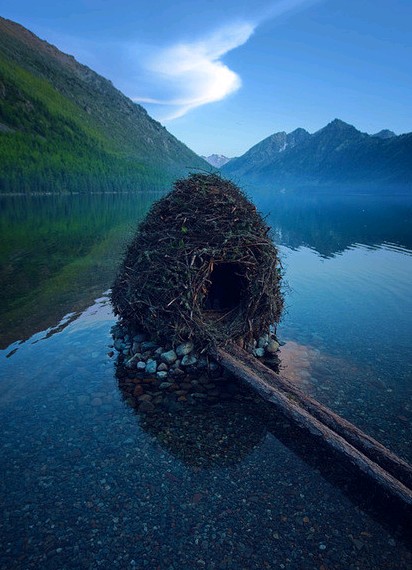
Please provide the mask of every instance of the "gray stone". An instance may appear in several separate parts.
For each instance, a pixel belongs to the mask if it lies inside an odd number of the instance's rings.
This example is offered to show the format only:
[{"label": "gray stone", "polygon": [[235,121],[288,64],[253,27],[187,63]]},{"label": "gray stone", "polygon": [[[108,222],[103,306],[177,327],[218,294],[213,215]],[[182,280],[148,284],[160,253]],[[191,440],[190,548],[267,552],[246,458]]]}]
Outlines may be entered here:
[{"label": "gray stone", "polygon": [[137,354],[135,354],[132,356],[131,357],[125,364],[128,368],[130,368],[134,367],[136,361],[137,361],[140,359]]},{"label": "gray stone", "polygon": [[[159,388],[163,390],[168,388],[172,386],[174,384],[170,382],[162,382],[159,387]],[[167,373],[162,372],[158,372],[157,374],[157,378],[162,379],[167,377]],[[165,376],[160,376],[160,375],[164,375]]]},{"label": "gray stone", "polygon": [[145,341],[141,343],[141,351],[143,352],[155,349],[156,347],[157,349],[157,345],[155,342],[149,341]]},{"label": "gray stone", "polygon": [[268,353],[273,354],[277,352],[279,348],[279,343],[273,339],[271,339],[268,344],[265,348]]},{"label": "gray stone", "polygon": [[255,348],[254,350],[254,354],[255,356],[260,358],[264,356],[265,352],[266,351],[262,348]]},{"label": "gray stone", "polygon": [[183,357],[181,363],[181,365],[186,367],[187,366],[195,365],[196,364],[198,360],[195,355],[187,354],[184,356]]},{"label": "gray stone", "polygon": [[119,351],[123,350],[124,346],[123,340],[119,338],[120,339],[116,339],[114,343],[114,348],[118,351]]},{"label": "gray stone", "polygon": [[146,367],[146,363],[143,361],[139,361],[136,366],[137,370],[142,371],[144,371]]},{"label": "gray stone", "polygon": [[155,360],[150,359],[146,361],[145,372],[148,374],[152,374],[156,373],[157,368],[157,364]]},{"label": "gray stone", "polygon": [[150,402],[152,400],[152,396],[149,394],[143,394],[137,399],[141,402]]},{"label": "gray stone", "polygon": [[189,354],[193,350],[194,346],[192,342],[188,341],[177,346],[176,351],[177,355],[180,356],[184,356]]},{"label": "gray stone", "polygon": [[161,354],[161,358],[162,362],[166,363],[166,364],[170,365],[176,362],[177,358],[178,358],[176,353],[174,350],[170,350]]},{"label": "gray stone", "polygon": [[150,402],[144,401],[142,401],[138,408],[138,412],[143,413],[148,413],[153,412],[155,408],[153,404]]},{"label": "gray stone", "polygon": [[260,348],[265,348],[269,341],[269,335],[267,334],[263,334],[258,340],[257,346]]},{"label": "gray stone", "polygon": [[200,357],[198,361],[197,367],[202,369],[207,368],[208,364],[208,362],[207,358],[203,357]]},{"label": "gray stone", "polygon": [[168,365],[163,362],[161,363],[160,363],[157,369],[158,372],[167,372],[168,370]]}]

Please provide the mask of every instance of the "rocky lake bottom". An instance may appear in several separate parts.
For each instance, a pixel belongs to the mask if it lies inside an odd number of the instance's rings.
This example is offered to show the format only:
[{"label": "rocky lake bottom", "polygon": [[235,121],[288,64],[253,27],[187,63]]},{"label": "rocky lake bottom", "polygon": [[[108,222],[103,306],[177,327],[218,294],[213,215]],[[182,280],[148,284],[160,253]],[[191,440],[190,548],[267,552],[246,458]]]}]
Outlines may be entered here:
[{"label": "rocky lake bottom", "polygon": [[[281,416],[268,412],[251,392],[231,386],[226,398],[216,404],[193,404],[179,410],[162,408],[151,414],[139,413],[129,404],[115,376],[115,355],[111,356],[112,339],[109,333],[114,321],[107,298],[101,299],[57,334],[39,334],[20,346],[5,364],[13,363],[13,374],[4,374],[0,409],[2,462],[2,568],[189,568],[225,569],[252,568],[410,568],[411,557],[405,528],[394,512],[381,513],[375,502],[383,500],[366,489],[365,483]],[[303,347],[292,347],[284,346],[302,358]],[[30,383],[23,381],[30,373]]]}]

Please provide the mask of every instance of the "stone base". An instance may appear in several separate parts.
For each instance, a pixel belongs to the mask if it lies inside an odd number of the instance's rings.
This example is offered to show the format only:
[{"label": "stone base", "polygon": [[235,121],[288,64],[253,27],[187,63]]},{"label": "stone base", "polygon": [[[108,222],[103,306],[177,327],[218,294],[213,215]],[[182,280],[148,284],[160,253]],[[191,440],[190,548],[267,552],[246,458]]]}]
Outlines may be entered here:
[{"label": "stone base", "polygon": [[[162,346],[148,338],[144,332],[132,331],[118,322],[112,329],[114,347],[118,352],[116,376],[118,377],[120,387],[128,404],[144,413],[151,413],[159,406],[172,410],[187,405],[212,404],[229,399],[251,397],[250,390],[241,384],[228,373],[211,357],[196,350],[192,342],[185,342],[175,346],[168,345]],[[274,335],[265,334],[246,348],[256,357],[264,360],[266,364],[276,369],[278,364],[277,353],[279,345]]]}]

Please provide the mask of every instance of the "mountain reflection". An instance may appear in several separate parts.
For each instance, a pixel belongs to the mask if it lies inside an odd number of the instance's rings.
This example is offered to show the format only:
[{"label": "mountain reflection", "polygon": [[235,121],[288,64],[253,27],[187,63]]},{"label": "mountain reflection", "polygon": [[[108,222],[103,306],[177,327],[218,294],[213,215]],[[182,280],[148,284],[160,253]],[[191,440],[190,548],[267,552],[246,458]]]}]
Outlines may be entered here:
[{"label": "mountain reflection", "polygon": [[294,249],[304,246],[317,251],[321,257],[330,258],[357,244],[375,248],[388,244],[401,248],[412,249],[412,235],[410,230],[412,217],[412,199],[406,196],[382,197],[366,196],[328,196],[322,195],[307,197],[301,196],[257,194],[252,196],[259,209],[268,215],[268,222],[271,227],[275,243]]},{"label": "mountain reflection", "polygon": [[[160,194],[138,192],[134,194],[97,194],[0,196],[0,318],[4,326],[0,336],[0,346],[5,347],[12,342],[29,338],[33,333],[54,326],[68,313],[81,311],[111,285],[126,246],[140,221],[152,203]],[[293,249],[304,246],[313,249],[325,258],[332,257],[357,244],[375,248],[380,246],[412,249],[410,226],[412,215],[412,198],[405,196],[310,196],[262,193],[251,192],[251,198],[267,217],[275,243]]]}]

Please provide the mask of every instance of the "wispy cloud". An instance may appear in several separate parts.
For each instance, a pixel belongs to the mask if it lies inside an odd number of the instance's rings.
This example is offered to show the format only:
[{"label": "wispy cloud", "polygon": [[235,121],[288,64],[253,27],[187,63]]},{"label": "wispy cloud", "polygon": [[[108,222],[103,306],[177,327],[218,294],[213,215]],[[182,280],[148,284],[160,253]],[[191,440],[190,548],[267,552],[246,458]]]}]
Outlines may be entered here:
[{"label": "wispy cloud", "polygon": [[133,97],[137,102],[161,105],[169,109],[163,120],[171,120],[182,116],[192,109],[205,104],[221,100],[237,90],[241,85],[241,80],[239,76],[222,62],[221,58],[230,51],[244,44],[254,32],[255,25],[248,23],[236,23],[229,26],[224,27],[197,41],[189,43],[179,43],[160,51],[148,61],[146,65],[149,71],[156,75],[161,84],[170,91],[174,92],[174,96],[166,99],[161,99],[154,97]]},{"label": "wispy cloud", "polygon": [[250,22],[237,22],[224,26],[196,41],[178,43],[159,50],[145,62],[145,67],[155,85],[154,90],[168,93],[168,97],[144,96],[144,95],[132,97],[134,101],[159,106],[161,113],[155,113],[161,121],[169,121],[181,117],[194,108],[223,99],[238,90],[242,84],[240,76],[223,62],[222,58],[229,52],[245,44],[253,34],[256,28],[263,22],[320,0],[280,0],[258,15]]}]

